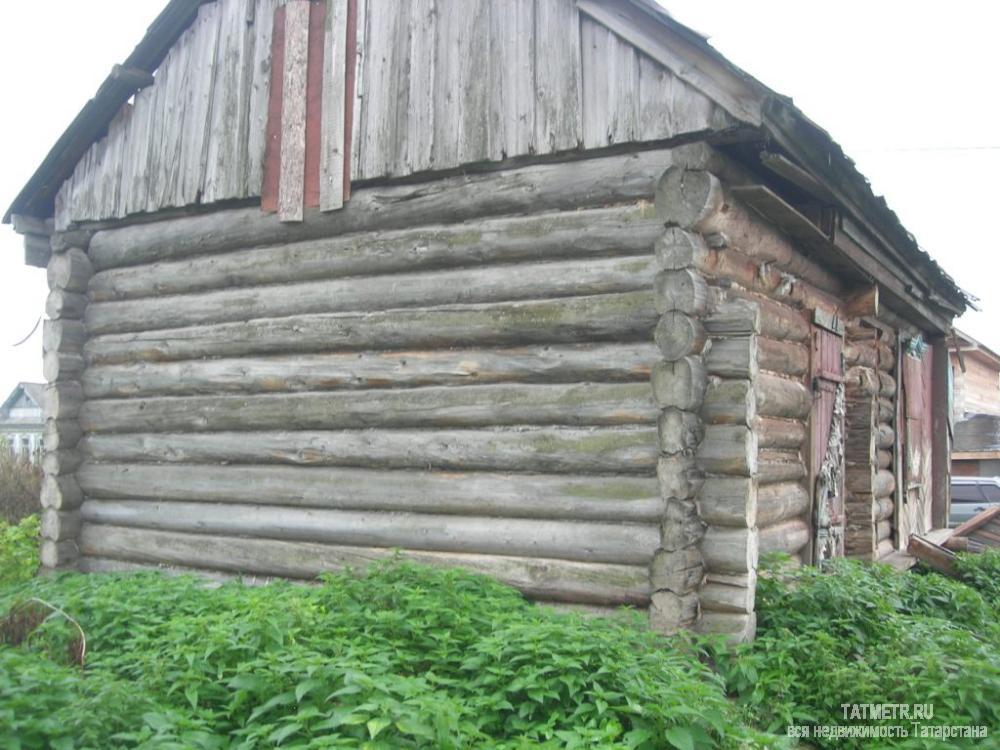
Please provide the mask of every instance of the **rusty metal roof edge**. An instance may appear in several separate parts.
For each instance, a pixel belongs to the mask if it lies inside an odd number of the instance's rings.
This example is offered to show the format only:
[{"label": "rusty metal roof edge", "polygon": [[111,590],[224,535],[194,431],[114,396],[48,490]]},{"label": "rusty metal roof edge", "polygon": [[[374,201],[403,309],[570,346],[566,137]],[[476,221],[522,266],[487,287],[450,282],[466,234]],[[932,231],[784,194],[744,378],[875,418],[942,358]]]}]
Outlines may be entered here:
[{"label": "rusty metal roof edge", "polygon": [[[79,161],[94,142],[104,135],[110,122],[136,90],[135,85],[112,72],[104,81],[93,98],[89,100],[52,148],[5,213],[2,223],[9,224],[14,214],[45,218],[52,214],[54,198],[61,185],[72,173]],[[165,57],[168,51],[193,22],[201,5],[216,0],[171,0],[148,28],[144,37],[120,67],[153,74]]]}]

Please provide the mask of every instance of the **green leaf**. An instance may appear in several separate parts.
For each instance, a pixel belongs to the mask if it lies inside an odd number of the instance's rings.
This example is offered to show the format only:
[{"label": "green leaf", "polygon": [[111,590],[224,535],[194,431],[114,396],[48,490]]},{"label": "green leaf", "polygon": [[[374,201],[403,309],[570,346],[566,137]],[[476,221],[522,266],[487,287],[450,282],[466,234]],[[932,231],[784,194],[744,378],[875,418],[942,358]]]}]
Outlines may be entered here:
[{"label": "green leaf", "polygon": [[690,729],[686,727],[675,726],[665,731],[665,739],[674,747],[678,750],[695,750],[694,738]]},{"label": "green leaf", "polygon": [[366,725],[372,739],[375,739],[384,729],[392,724],[392,721],[384,719],[373,719],[368,721]]}]

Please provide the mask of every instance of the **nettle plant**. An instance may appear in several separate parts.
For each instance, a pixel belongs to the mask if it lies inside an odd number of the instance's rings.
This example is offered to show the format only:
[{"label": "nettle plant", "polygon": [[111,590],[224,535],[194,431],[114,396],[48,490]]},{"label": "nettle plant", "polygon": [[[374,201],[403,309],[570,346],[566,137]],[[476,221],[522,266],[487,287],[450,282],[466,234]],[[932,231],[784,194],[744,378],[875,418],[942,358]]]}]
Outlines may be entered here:
[{"label": "nettle plant", "polygon": [[745,724],[695,642],[660,638],[635,621],[591,619],[531,605],[512,589],[479,576],[392,563],[360,576],[347,573],[327,577],[320,586],[272,585],[254,588],[233,584],[211,589],[198,580],[157,575],[63,576],[26,583],[0,594],[0,612],[33,596],[72,614],[87,634],[87,667],[57,661],[66,643],[52,642],[69,624],[52,620],[23,647],[0,647],[0,747],[313,748],[602,748],[671,749],[781,747],[785,740],[760,733]]}]

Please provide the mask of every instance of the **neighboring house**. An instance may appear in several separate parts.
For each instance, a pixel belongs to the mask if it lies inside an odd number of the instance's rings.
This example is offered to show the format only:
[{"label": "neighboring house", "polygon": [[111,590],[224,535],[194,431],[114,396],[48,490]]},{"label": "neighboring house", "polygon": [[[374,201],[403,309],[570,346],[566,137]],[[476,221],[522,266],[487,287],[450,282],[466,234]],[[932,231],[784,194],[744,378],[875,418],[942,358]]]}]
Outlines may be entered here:
[{"label": "neighboring house", "polygon": [[910,535],[947,526],[949,494],[948,333],[968,298],[917,244],[827,133],[648,0],[216,0],[173,0],[123,66],[118,66],[29,181],[7,215],[26,239],[27,262],[48,266],[51,289],[45,335],[46,403],[55,445],[47,445],[43,565],[97,571],[153,566],[309,578],[321,571],[402,554],[425,563],[466,566],[510,582],[536,600],[602,607],[639,606],[661,632],[686,627],[752,637],[759,557],[776,551],[804,564],[844,555],[873,560],[905,547]]},{"label": "neighboring house", "polygon": [[950,344],[950,355],[954,386],[953,405],[953,415],[956,422],[977,414],[1000,416],[1000,355],[965,333],[956,330]]},{"label": "neighboring house", "polygon": [[28,383],[19,383],[0,407],[0,437],[6,442],[6,448],[15,455],[39,463],[42,449],[44,424],[43,407],[44,384]]},{"label": "neighboring house", "polygon": [[989,414],[975,414],[955,424],[955,434],[952,461],[952,473],[957,476],[1000,476],[1000,416]]},{"label": "neighboring house", "polygon": [[953,474],[961,476],[1000,476],[1000,355],[968,335],[956,330],[952,339],[950,356],[953,379],[953,420],[955,433],[952,460]]}]

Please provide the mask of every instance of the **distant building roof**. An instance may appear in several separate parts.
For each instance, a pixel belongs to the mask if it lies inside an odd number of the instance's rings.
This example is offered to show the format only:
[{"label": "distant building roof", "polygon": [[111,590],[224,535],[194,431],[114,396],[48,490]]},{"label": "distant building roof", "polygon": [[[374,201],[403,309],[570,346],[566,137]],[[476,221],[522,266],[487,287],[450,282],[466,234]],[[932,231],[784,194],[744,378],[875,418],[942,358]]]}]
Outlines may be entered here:
[{"label": "distant building roof", "polygon": [[22,382],[17,385],[6,399],[0,406],[0,419],[6,419],[10,409],[23,392],[38,408],[43,409],[45,384]]},{"label": "distant building roof", "polygon": [[986,360],[995,365],[1000,367],[1000,355],[985,345],[964,332],[955,329],[953,342],[950,349],[961,356],[968,355],[976,356],[982,359]]}]

